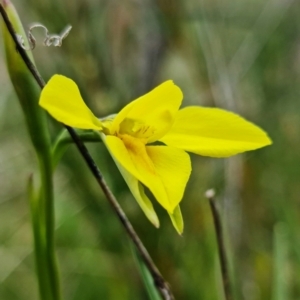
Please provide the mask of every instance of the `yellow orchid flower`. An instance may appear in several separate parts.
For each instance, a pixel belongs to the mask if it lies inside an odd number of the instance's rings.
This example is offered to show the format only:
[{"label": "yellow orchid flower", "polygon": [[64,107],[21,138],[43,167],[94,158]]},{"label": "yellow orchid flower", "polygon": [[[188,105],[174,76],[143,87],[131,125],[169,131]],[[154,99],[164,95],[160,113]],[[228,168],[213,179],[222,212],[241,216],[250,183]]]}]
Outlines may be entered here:
[{"label": "yellow orchid flower", "polygon": [[[183,230],[183,222],[179,205],[183,197],[184,191],[191,172],[191,165],[189,156],[185,151],[212,157],[228,157],[246,151],[260,148],[272,143],[266,133],[258,127],[235,114],[221,109],[190,106],[179,110],[183,96],[181,90],[171,81],[166,81],[150,92],[125,106],[117,115],[99,120],[88,108],[83,101],[76,83],[70,79],[61,75],[54,75],[42,91],[39,104],[57,120],[67,125],[82,129],[93,129],[99,131],[102,139],[113,158],[133,195],[149,220],[158,228],[159,221],[151,202],[145,193],[144,186],[148,188],[158,202],[170,215],[173,225],[180,234]],[[165,144],[152,144],[157,141]]]}]

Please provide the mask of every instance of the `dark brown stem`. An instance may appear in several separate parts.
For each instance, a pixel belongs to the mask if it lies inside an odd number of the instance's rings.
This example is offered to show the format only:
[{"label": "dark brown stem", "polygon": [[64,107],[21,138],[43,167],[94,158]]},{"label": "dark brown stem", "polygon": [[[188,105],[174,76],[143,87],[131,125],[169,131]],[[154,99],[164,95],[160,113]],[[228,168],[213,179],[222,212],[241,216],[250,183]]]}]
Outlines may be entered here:
[{"label": "dark brown stem", "polygon": [[215,194],[214,190],[208,190],[205,195],[209,202],[213,218],[216,235],[219,256],[221,269],[223,286],[224,290],[225,298],[227,300],[233,300],[232,295],[228,265],[226,253],[226,249],[224,241],[224,236],[222,224],[221,220],[220,215],[216,206],[215,201]]},{"label": "dark brown stem", "polygon": [[[117,215],[129,237],[136,247],[137,250],[152,276],[156,287],[164,300],[171,300],[175,299],[170,289],[169,285],[165,280],[154,263],[147,250],[138,236],[124,212],[113,194],[109,188],[99,169],[84,144],[78,136],[73,128],[68,126],[64,125],[68,131],[78,149],[98,183],[116,215]],[[19,43],[14,29],[1,3],[0,4],[0,11],[8,30],[15,43],[16,47],[28,69],[32,74],[41,89],[45,87],[45,82],[34,65],[29,58],[26,52]]]}]

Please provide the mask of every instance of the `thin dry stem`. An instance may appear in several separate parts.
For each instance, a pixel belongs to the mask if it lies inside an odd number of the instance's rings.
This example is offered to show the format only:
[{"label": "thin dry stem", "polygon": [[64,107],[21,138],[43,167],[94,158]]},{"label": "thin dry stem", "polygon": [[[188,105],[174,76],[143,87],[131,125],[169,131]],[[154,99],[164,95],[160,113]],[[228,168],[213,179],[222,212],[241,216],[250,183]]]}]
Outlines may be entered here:
[{"label": "thin dry stem", "polygon": [[222,279],[225,297],[226,300],[233,300],[232,295],[228,265],[226,254],[226,249],[224,241],[223,230],[221,219],[217,208],[215,204],[215,193],[213,189],[206,191],[205,195],[209,202],[211,210],[214,223],[217,241],[218,250],[221,268]]}]

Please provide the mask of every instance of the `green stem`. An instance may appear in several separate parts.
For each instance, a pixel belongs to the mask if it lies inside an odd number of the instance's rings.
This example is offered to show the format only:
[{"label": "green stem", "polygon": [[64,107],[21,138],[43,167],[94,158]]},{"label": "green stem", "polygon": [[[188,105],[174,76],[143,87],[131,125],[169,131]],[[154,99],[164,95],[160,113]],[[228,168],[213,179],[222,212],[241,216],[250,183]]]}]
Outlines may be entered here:
[{"label": "green stem", "polygon": [[34,192],[33,183],[33,176],[31,176],[29,181],[28,190],[28,197],[30,201],[31,214],[32,224],[32,228],[34,236],[35,261],[39,287],[40,299],[51,300],[49,294],[50,296],[52,291],[48,290],[49,285],[46,283],[48,282],[46,268],[43,252],[43,241],[41,231],[41,213],[39,203],[40,205],[40,195],[36,195]]},{"label": "green stem", "polygon": [[51,291],[51,299],[56,300],[62,299],[60,291],[59,277],[58,272],[57,262],[55,254],[55,223],[54,200],[53,188],[52,175],[53,177],[51,155],[49,151],[47,153],[43,152],[42,155],[38,155],[40,174],[41,178],[40,197],[40,209],[39,209],[41,213],[39,218],[40,224],[40,234],[39,241],[42,245],[39,245],[42,249],[43,254],[42,255],[45,260],[46,270],[43,271],[48,273],[43,275],[48,279],[48,285],[47,289]]},{"label": "green stem", "polygon": [[37,195],[34,194],[34,189],[31,177],[29,184],[29,196],[31,209],[32,223],[34,238],[36,268],[38,277],[40,297],[41,300],[61,300],[57,263],[55,255],[55,239],[54,230],[55,226],[54,219],[54,202],[53,193],[52,170],[52,166],[48,151],[38,155],[39,168],[40,174],[40,187]]},{"label": "green stem", "polygon": [[151,274],[147,268],[147,267],[134,246],[130,242],[130,246],[134,259],[139,270],[145,287],[150,300],[162,300],[161,296],[156,288],[152,278]]},{"label": "green stem", "polygon": [[[53,181],[50,134],[47,125],[45,112],[39,107],[38,102],[40,91],[38,86],[27,67],[23,59],[22,53],[27,55],[19,44],[15,30],[24,37],[26,36],[19,17],[13,5],[9,0],[5,0],[0,6],[0,12],[3,18],[2,28],[6,53],[6,61],[11,80],[14,86],[24,113],[25,118],[29,134],[37,156],[38,160],[40,175],[40,189],[38,195],[34,195],[32,184],[30,198],[36,260],[36,265],[39,284],[40,296],[41,300],[61,300],[57,263],[55,255],[54,220],[54,210]],[[31,64],[34,65],[33,61],[31,56]]]},{"label": "green stem", "polygon": [[39,285],[40,299],[45,300],[61,300],[59,280],[57,264],[55,253],[55,228],[53,187],[52,176],[52,165],[50,153],[49,151],[38,154],[38,158],[40,175],[40,187],[37,195],[34,195],[32,183],[32,178],[29,187],[29,194],[31,209],[33,232],[34,236],[35,258]]}]

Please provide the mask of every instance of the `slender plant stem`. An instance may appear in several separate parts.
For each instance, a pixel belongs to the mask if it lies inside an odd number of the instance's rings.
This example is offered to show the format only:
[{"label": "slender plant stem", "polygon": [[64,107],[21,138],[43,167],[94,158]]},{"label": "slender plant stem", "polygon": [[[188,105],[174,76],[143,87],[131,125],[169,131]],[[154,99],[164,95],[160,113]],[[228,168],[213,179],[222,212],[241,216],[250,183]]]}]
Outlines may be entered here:
[{"label": "slender plant stem", "polygon": [[39,158],[39,165],[41,177],[41,185],[40,196],[42,212],[41,215],[44,218],[41,223],[45,227],[41,229],[41,233],[42,237],[45,237],[43,245],[43,249],[45,260],[47,266],[48,274],[50,281],[50,286],[52,295],[52,299],[61,300],[60,288],[57,262],[55,252],[55,214],[54,209],[53,178],[52,166],[51,153],[49,148],[48,153],[43,153]]},{"label": "slender plant stem", "polygon": [[[52,168],[51,147],[50,137],[44,121],[46,116],[40,109],[37,102],[38,96],[36,84],[24,65],[19,56],[20,51],[15,51],[15,46],[16,36],[11,40],[11,33],[8,29],[9,34],[4,31],[4,38],[6,47],[8,67],[13,82],[24,112],[29,132],[38,160],[40,180],[40,186],[39,193],[35,195],[32,180],[29,187],[30,193],[29,197],[31,206],[32,223],[34,239],[35,255],[40,295],[40,299],[47,300],[61,300],[58,271],[55,254],[54,217],[54,201]],[[21,33],[23,28],[21,27],[18,15],[10,1],[6,0],[3,3],[12,21]],[[1,11],[5,24],[9,21],[5,9],[1,6]],[[15,64],[15,68],[11,67]]]},{"label": "slender plant stem", "polygon": [[35,260],[36,264],[36,268],[39,285],[39,289],[40,299],[47,300],[51,300],[51,291],[49,283],[47,268],[46,264],[46,260],[44,259],[43,242],[42,234],[41,229],[41,224],[40,199],[40,195],[36,195],[34,190],[33,183],[33,175],[31,174],[28,185],[28,198],[30,201],[30,207],[32,222],[32,226],[34,237]]},{"label": "slender plant stem", "polygon": [[92,158],[87,149],[78,136],[73,128],[66,126],[66,127],[83,157],[90,169],[114,211],[123,225],[132,242],[134,243],[138,252],[141,256],[144,262],[148,268],[153,278],[154,282],[164,299],[170,300],[174,298],[170,290],[169,286],[160,273],[149,254],[147,250],[138,236],[130,222],[113,194],[109,188],[99,169]]},{"label": "slender plant stem", "polygon": [[232,293],[231,289],[229,273],[226,252],[226,246],[225,248],[223,229],[221,220],[220,215],[217,208],[215,204],[215,194],[214,190],[208,190],[205,195],[209,202],[212,214],[216,234],[218,250],[221,268],[222,279],[225,297],[226,300],[232,300]]},{"label": "slender plant stem", "polygon": [[[175,299],[170,289],[169,285],[162,276],[142,242],[138,236],[124,212],[113,194],[109,188],[99,169],[83,143],[76,133],[74,129],[68,126],[64,125],[68,131],[78,149],[98,183],[116,215],[117,215],[129,237],[136,247],[138,252],[151,274],[156,287],[164,300],[171,300]],[[6,14],[6,13],[1,4],[0,5],[0,11],[11,35],[15,42],[17,50],[18,50],[23,60],[34,77],[42,90],[46,84],[38,71],[27,55],[26,51],[22,48],[17,39],[15,31]]]}]

